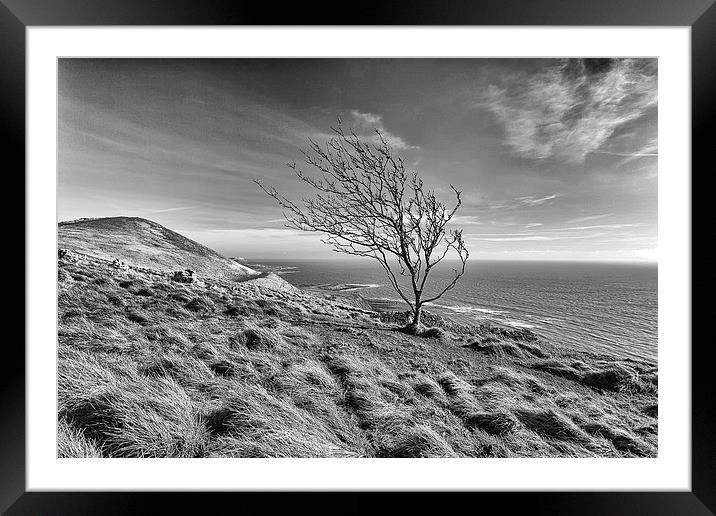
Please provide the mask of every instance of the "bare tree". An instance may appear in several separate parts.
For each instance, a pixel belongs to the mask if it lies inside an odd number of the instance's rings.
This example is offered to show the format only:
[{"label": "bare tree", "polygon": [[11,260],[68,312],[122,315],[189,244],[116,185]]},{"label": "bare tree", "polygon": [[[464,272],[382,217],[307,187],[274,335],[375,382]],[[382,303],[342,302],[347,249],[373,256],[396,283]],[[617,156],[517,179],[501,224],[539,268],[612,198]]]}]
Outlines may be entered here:
[{"label": "bare tree", "polygon": [[[352,255],[369,257],[378,261],[385,271],[393,288],[410,307],[413,320],[405,329],[415,333],[420,331],[422,306],[436,300],[453,287],[464,273],[469,253],[465,246],[461,230],[448,231],[446,227],[461,205],[461,192],[450,184],[456,199],[451,208],[438,199],[434,191],[426,189],[416,173],[407,173],[402,157],[397,156],[380,130],[376,129],[374,142],[366,142],[353,132],[345,133],[339,121],[338,127],[332,128],[334,135],[323,147],[312,139],[308,148],[302,151],[307,165],[319,172],[319,177],[309,176],[294,163],[288,164],[299,179],[318,193],[311,199],[303,199],[298,204],[281,195],[274,187],[267,187],[257,180],[258,185],[283,208],[288,227],[325,234],[325,243],[333,246],[335,251]],[[445,259],[451,251],[460,259],[460,265],[453,269],[454,276],[447,283],[436,288],[428,295],[425,291],[427,280],[434,267]],[[400,285],[399,277],[409,278],[409,286]]]}]

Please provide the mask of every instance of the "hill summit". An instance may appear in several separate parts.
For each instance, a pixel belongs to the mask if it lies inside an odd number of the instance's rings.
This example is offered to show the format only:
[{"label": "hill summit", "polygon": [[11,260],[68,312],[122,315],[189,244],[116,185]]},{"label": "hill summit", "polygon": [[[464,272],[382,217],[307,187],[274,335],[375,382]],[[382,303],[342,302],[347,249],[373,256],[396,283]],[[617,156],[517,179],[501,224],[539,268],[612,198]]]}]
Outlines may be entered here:
[{"label": "hill summit", "polygon": [[213,277],[219,279],[241,279],[260,274],[249,267],[242,265],[219,254],[215,251],[177,233],[153,221],[136,217],[110,217],[106,218],[84,219],[59,223],[58,232],[58,246],[90,256],[109,260],[118,259],[132,266],[169,271],[191,269],[200,275]]}]

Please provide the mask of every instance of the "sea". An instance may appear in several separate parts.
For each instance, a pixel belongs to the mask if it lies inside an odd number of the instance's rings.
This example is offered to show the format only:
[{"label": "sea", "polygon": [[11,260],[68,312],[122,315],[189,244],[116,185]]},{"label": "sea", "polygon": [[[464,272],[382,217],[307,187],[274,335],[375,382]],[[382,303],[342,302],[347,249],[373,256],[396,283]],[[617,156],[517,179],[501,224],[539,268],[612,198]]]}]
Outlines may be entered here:
[{"label": "sea", "polygon": [[[474,261],[469,262],[464,275],[452,290],[425,308],[461,323],[474,324],[486,323],[517,328],[527,328],[551,343],[573,349],[607,354],[622,358],[656,360],[658,337],[658,269],[656,264],[624,263],[507,261]],[[251,260],[248,265],[274,271],[296,286],[358,293],[368,300],[401,309],[407,307],[391,287],[383,270],[378,263],[368,259],[364,259],[299,261],[283,260]],[[432,272],[427,285],[444,285],[453,275],[451,267],[447,266]],[[432,290],[426,287],[424,297],[428,297]]]}]

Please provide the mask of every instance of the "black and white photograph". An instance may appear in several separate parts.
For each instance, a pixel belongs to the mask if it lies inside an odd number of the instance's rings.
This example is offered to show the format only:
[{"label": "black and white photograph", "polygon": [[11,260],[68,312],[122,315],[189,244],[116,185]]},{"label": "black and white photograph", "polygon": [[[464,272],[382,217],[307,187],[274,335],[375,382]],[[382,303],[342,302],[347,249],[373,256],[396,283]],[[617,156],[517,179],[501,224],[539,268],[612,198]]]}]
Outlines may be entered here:
[{"label": "black and white photograph", "polygon": [[70,58],[57,60],[57,458],[658,458],[658,58],[635,58]]}]

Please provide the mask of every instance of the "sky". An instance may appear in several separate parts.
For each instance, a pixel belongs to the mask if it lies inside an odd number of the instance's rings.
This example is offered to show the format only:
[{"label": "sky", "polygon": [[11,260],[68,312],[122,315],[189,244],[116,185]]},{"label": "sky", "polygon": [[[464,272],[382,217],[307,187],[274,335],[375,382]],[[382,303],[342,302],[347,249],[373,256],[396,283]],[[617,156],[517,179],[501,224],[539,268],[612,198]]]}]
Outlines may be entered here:
[{"label": "sky", "polygon": [[287,259],[337,258],[317,235],[284,228],[281,211],[253,182],[258,179],[295,199],[311,194],[297,180],[286,163],[299,161],[310,137],[323,143],[338,118],[361,137],[370,138],[373,128],[380,128],[410,170],[418,173],[431,188],[451,201],[450,183],[463,191],[463,202],[452,227],[462,228],[472,259],[521,260],[655,261],[657,257],[657,60],[651,59],[61,59],[59,63],[58,100],[58,220],[86,217],[133,216],[151,219],[232,257]]}]

